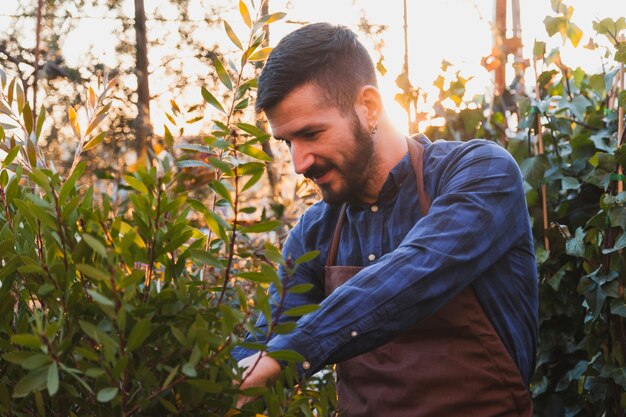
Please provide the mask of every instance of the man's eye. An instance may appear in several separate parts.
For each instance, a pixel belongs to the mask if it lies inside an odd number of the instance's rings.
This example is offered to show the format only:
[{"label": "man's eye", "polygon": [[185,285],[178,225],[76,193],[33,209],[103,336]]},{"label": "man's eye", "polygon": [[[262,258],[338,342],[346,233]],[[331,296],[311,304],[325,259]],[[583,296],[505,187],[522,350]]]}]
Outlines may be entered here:
[{"label": "man's eye", "polygon": [[314,131],[312,132],[307,132],[303,134],[303,137],[308,140],[311,140],[316,139],[319,133],[318,131]]}]

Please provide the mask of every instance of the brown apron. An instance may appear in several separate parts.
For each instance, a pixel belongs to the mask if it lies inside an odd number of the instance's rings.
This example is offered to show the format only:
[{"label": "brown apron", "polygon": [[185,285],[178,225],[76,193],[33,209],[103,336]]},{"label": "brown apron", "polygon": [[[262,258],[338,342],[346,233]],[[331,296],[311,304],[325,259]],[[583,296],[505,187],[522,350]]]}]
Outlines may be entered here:
[{"label": "brown apron", "polygon": [[[532,404],[529,393],[514,362],[481,307],[472,288],[469,286],[454,299],[435,313],[402,333],[390,342],[372,351],[337,364],[338,415],[349,417],[491,417],[499,416],[532,417]],[[325,284],[327,296],[363,268],[353,266],[335,266],[340,237],[346,209],[344,204],[334,233],[325,270]],[[424,189],[422,158],[423,146],[415,140],[408,140],[410,156],[416,176],[420,208],[423,216],[429,212],[430,200]]]}]

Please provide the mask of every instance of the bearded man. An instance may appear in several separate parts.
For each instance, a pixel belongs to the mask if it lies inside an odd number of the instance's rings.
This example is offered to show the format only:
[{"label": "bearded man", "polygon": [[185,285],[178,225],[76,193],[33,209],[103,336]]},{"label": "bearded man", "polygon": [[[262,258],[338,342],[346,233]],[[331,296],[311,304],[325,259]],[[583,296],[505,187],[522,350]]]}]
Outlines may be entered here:
[{"label": "bearded man", "polygon": [[[321,256],[299,266],[287,285],[313,284],[306,294],[289,294],[283,302],[283,309],[320,302],[320,309],[299,319],[295,332],[274,336],[267,345],[268,352],[286,349],[298,352],[306,359],[297,366],[304,377],[336,362],[339,416],[445,417],[458,416],[533,416],[528,387],[535,365],[537,325],[537,281],[533,241],[521,173],[513,158],[501,146],[481,139],[467,142],[429,141],[423,134],[408,138],[393,127],[383,107],[371,58],[352,32],[344,27],[321,23],[305,26],[284,37],[271,53],[259,80],[256,109],[267,116],[273,136],[289,146],[295,171],[313,180],[323,195],[323,200],[309,208],[292,230],[283,248],[284,257],[294,259],[309,251],[320,250]],[[242,367],[250,367],[242,387],[261,386],[279,375],[282,364],[264,354],[239,349],[234,352]],[[275,288],[270,288],[275,316],[279,297]],[[260,332],[267,331],[267,323],[262,316],[257,323]],[[285,270],[279,269],[281,279],[286,280]]]}]

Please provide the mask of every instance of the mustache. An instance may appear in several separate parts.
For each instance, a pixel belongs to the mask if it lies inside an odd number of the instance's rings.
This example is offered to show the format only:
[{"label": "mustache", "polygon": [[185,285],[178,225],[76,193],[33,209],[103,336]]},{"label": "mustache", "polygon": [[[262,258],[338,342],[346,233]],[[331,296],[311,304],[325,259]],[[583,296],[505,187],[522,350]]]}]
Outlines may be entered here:
[{"label": "mustache", "polygon": [[322,165],[315,165],[309,168],[303,175],[307,178],[314,180],[319,177],[323,175],[332,168],[329,164],[326,164]]}]

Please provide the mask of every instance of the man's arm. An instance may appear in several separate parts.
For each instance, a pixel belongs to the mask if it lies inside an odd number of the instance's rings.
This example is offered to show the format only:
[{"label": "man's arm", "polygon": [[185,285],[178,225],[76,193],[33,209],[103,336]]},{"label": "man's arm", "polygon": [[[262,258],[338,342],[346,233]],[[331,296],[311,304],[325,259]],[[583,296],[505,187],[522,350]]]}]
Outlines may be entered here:
[{"label": "man's arm", "polygon": [[[342,361],[386,343],[403,330],[431,314],[451,300],[523,238],[527,229],[526,218],[520,211],[526,208],[521,176],[518,165],[502,147],[482,143],[469,147],[466,153],[458,156],[440,179],[438,197],[434,199],[430,212],[416,223],[396,250],[384,256],[376,263],[364,269],[323,301],[321,309],[300,319],[296,330],[292,333],[275,337],[268,345],[269,351],[285,349],[295,350],[307,358],[303,373],[311,374],[327,363]],[[354,299],[362,300],[355,309]]]}]

